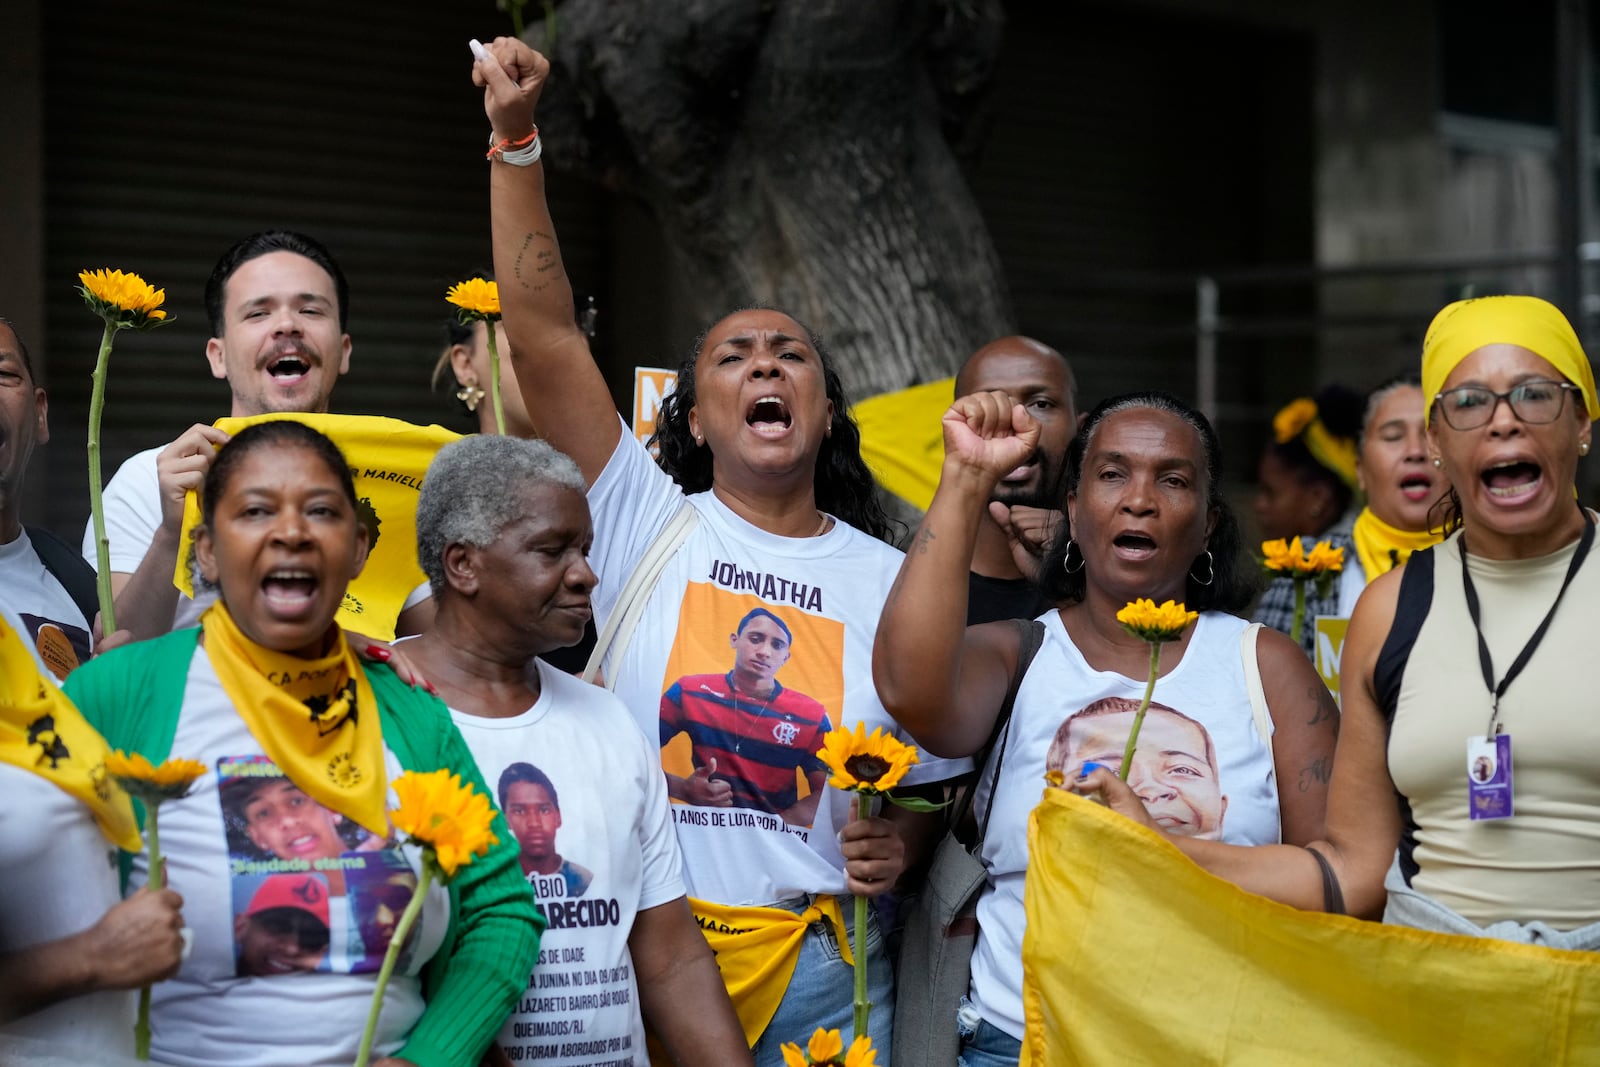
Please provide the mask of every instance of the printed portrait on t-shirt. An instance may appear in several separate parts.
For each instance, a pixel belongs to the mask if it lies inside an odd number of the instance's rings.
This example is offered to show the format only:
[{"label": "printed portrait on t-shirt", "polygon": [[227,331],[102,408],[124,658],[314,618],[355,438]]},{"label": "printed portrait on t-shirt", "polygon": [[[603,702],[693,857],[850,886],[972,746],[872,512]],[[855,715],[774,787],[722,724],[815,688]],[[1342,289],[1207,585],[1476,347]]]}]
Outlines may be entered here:
[{"label": "printed portrait on t-shirt", "polygon": [[25,625],[29,636],[40,657],[58,681],[64,681],[69,673],[90,657],[91,639],[89,632],[74,624],[19,611],[18,616]]},{"label": "printed portrait on t-shirt", "polygon": [[[1219,839],[1228,802],[1222,792],[1216,749],[1205,726],[1171,707],[1152,702],[1147,709],[1127,778],[1128,786],[1138,795],[1154,820],[1168,832],[1210,840]],[[1068,717],[1058,729],[1046,757],[1046,770],[1060,772],[1068,784],[1080,776],[1085,762],[1095,762],[1115,773],[1121,770],[1125,748],[1139,704],[1137,700],[1111,696],[1094,702]]]},{"label": "printed portrait on t-shirt", "polygon": [[519,858],[524,875],[535,890],[535,896],[541,901],[561,897],[582,897],[593,881],[592,871],[562,854],[558,847],[557,836],[562,824],[560,794],[555,784],[543,770],[527,762],[514,762],[505,767],[498,778],[497,797],[508,826],[519,845]]},{"label": "printed portrait on t-shirt", "polygon": [[311,798],[263,755],[218,759],[219,791],[229,859],[238,976],[276,976],[301,971],[365,973],[379,970],[400,916],[417,885],[417,877],[394,840],[382,838]]},{"label": "printed portrait on t-shirt", "polygon": [[703,807],[752,809],[779,817],[792,826],[811,827],[827,773],[826,766],[817,756],[825,734],[838,724],[843,698],[843,624],[808,613],[790,604],[772,604],[752,595],[733,593],[706,583],[690,583],[682,601],[677,637],[668,662],[660,708],[662,760],[673,802]]}]

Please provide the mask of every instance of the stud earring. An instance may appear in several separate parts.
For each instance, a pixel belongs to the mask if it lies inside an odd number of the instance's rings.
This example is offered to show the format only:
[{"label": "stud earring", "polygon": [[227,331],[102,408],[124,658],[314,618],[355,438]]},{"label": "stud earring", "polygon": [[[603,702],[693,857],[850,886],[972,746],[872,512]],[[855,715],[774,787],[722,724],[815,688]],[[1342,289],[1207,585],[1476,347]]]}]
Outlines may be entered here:
[{"label": "stud earring", "polygon": [[485,391],[474,383],[464,383],[455,395],[466,407],[469,412],[475,412],[479,403],[486,395]]},{"label": "stud earring", "polygon": [[1590,443],[1586,441],[1580,442],[1579,451],[1580,456],[1587,456],[1590,447]]},{"label": "stud earring", "polygon": [[1436,468],[1440,468],[1442,465],[1442,461],[1440,457],[1434,457],[1432,460],[1432,465]]}]

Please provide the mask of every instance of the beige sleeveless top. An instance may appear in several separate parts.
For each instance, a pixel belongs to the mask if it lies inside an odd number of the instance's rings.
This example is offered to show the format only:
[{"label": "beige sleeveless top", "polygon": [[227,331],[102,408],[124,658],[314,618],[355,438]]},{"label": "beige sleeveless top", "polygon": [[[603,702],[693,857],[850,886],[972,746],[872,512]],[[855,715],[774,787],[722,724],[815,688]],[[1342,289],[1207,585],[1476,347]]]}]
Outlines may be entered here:
[{"label": "beige sleeveless top", "polygon": [[[1461,578],[1460,536],[1456,534],[1431,551],[1432,582],[1426,581],[1428,564],[1407,569],[1393,627],[1380,659],[1377,679],[1380,698],[1392,720],[1388,759],[1406,822],[1399,858],[1409,883],[1480,926],[1503,920],[1542,921],[1565,931],[1600,920],[1600,544],[1591,552],[1574,578],[1537,650],[1501,700],[1499,723],[1512,739],[1514,817],[1473,823],[1468,816],[1466,738],[1485,733],[1492,710]],[[1467,556],[1497,684],[1520,653],[1558,593],[1577,544],[1533,560],[1499,561]],[[1416,636],[1406,658],[1403,643],[1412,632]]]}]

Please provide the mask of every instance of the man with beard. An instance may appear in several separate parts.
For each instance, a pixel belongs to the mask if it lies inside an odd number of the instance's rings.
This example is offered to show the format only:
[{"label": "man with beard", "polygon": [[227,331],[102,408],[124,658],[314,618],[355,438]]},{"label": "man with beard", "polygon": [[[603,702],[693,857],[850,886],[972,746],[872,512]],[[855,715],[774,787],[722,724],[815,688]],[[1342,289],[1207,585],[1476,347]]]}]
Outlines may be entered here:
[{"label": "man with beard", "polygon": [[[257,233],[235,244],[218,262],[206,284],[205,303],[213,334],[205,348],[212,376],[227,381],[232,395],[231,416],[244,417],[273,413],[327,413],[334,384],[348,369],[352,346],[347,327],[348,288],[345,276],[327,249],[309,236],[282,230]],[[172,582],[180,550],[184,497],[190,489],[198,490],[218,448],[229,436],[208,424],[195,424],[168,446],[146,450],[128,459],[105,489],[104,503],[118,625],[142,640],[195,624],[213,595],[195,601],[181,595]],[[415,633],[432,615],[423,590],[408,600],[398,631]],[[84,558],[94,563],[96,554],[91,523],[82,542]]]},{"label": "man with beard", "polygon": [[1004,391],[1041,423],[1039,446],[1030,460],[997,482],[986,519],[980,525],[969,580],[968,625],[1013,618],[1034,618],[1051,607],[1030,581],[1059,518],[1066,454],[1081,419],[1075,408],[1075,380],[1064,355],[1035,339],[1010,335],[991,342],[969,357],[956,377],[955,396],[960,397],[983,391]]}]

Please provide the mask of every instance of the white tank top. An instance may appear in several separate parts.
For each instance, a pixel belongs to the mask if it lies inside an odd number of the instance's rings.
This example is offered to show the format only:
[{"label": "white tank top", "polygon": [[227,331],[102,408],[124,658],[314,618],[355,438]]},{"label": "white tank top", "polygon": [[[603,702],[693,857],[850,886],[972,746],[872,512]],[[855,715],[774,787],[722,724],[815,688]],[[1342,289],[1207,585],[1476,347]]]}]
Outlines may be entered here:
[{"label": "white tank top", "polygon": [[[1119,769],[1131,721],[1147,681],[1091,668],[1069,638],[1056,611],[1041,616],[1046,636],[1017,693],[998,789],[992,779],[993,760],[979,784],[974,808],[980,815],[994,804],[981,855],[990,877],[977,906],[979,932],[972,961],[971,999],[983,1018],[1020,1039],[1023,1035],[1021,948],[1024,928],[1023,885],[1028,858],[1027,822],[1053,766],[1072,781],[1086,758]],[[1280,817],[1271,746],[1257,725],[1241,653],[1244,620],[1219,612],[1202,613],[1181,661],[1157,681],[1128,780],[1156,819],[1170,830],[1247,846],[1280,841]]]}]

